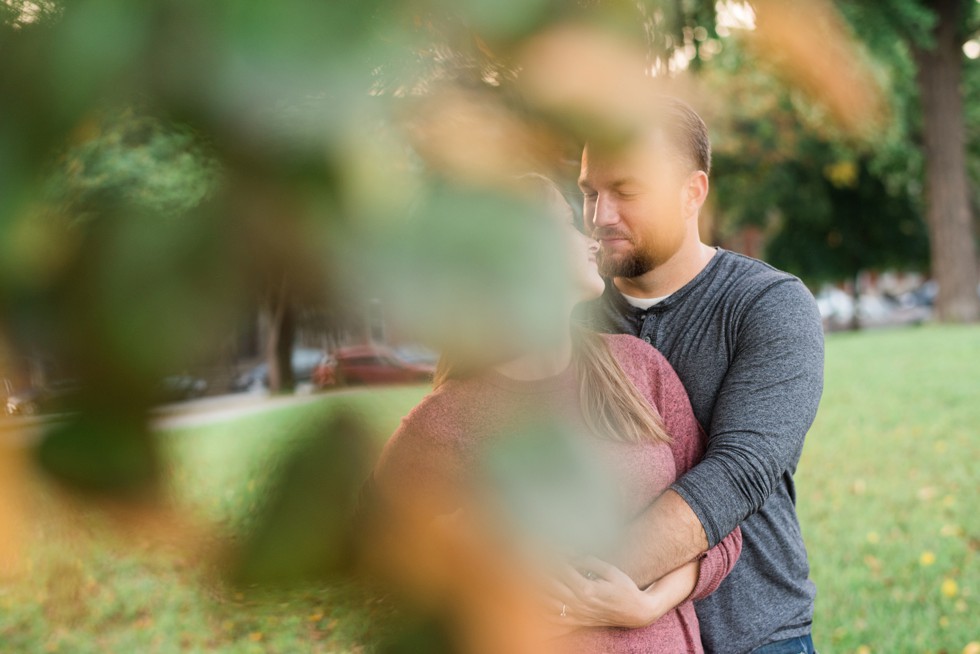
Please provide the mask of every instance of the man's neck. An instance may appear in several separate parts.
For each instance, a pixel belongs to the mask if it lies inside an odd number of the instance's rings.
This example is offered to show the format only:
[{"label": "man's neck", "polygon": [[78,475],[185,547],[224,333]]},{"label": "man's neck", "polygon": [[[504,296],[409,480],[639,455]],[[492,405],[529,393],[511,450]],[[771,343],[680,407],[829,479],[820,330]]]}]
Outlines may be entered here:
[{"label": "man's neck", "polygon": [[671,259],[640,276],[632,278],[618,277],[613,279],[614,286],[621,292],[636,298],[654,298],[668,296],[683,287],[697,276],[709,264],[717,249],[702,243],[698,240],[693,247],[680,249]]}]

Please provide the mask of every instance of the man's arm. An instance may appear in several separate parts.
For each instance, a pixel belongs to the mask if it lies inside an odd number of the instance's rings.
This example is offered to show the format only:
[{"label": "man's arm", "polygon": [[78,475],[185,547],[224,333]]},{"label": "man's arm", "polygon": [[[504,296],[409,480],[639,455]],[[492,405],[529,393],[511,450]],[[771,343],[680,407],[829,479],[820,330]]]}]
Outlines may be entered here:
[{"label": "man's arm", "polygon": [[733,359],[716,400],[705,457],[673,484],[674,485],[633,522],[628,538],[629,549],[622,563],[623,569],[642,587],[716,545],[747,517],[760,509],[787,472],[795,470],[805,435],[816,414],[823,383],[823,332],[813,296],[798,280],[780,282],[761,293],[743,315],[738,331]]},{"label": "man's arm", "polygon": [[687,502],[672,489],[668,489],[645,511],[632,522],[626,540],[629,544],[627,551],[619,565],[642,589],[672,571],[691,561],[708,549],[707,537],[700,521]]}]

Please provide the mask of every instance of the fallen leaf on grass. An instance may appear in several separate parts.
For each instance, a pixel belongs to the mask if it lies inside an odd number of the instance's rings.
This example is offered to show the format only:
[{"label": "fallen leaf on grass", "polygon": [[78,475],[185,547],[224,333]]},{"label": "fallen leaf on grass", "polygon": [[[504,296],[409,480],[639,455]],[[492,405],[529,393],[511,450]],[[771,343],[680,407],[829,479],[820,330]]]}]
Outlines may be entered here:
[{"label": "fallen leaf on grass", "polygon": [[958,585],[954,579],[946,578],[942,583],[941,587],[941,591],[944,596],[951,598],[956,596],[959,592]]}]

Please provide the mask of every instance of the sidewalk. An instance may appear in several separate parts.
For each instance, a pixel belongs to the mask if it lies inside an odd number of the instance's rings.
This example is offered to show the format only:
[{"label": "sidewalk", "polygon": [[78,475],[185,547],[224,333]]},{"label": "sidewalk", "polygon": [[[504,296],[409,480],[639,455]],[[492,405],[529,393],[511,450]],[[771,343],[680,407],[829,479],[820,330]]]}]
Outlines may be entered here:
[{"label": "sidewalk", "polygon": [[153,409],[151,423],[154,429],[158,430],[206,425],[279,408],[305,404],[350,391],[345,390],[328,392],[300,392],[290,395],[270,395],[266,393],[250,392],[208,397],[160,406]]},{"label": "sidewalk", "polygon": [[[249,392],[213,396],[158,406],[150,410],[150,424],[154,430],[160,430],[207,425],[280,408],[302,405],[342,394],[355,393],[364,390],[357,388],[346,388],[325,392],[312,392],[303,390],[291,395],[271,395],[267,393]],[[0,416],[0,446],[32,445],[41,435],[43,425],[63,419],[61,414],[37,416]]]}]

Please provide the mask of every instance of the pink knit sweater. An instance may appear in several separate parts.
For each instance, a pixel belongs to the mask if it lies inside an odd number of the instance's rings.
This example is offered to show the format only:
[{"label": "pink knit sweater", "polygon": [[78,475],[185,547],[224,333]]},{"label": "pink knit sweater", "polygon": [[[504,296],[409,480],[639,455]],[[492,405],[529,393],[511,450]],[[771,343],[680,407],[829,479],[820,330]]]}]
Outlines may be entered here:
[{"label": "pink knit sweater", "polygon": [[[394,493],[425,487],[447,502],[441,509],[451,513],[453,492],[448,490],[471,479],[478,454],[485,451],[488,439],[497,438],[500,423],[516,403],[546,406],[556,397],[572,398],[576,385],[572,368],[566,374],[540,382],[515,382],[493,373],[463,380],[451,380],[429,395],[405,417],[385,448],[375,470],[375,481],[383,491]],[[622,488],[626,516],[636,516],[704,455],[705,436],[693,413],[685,389],[666,359],[651,346],[630,335],[603,335],[613,354],[638,390],[660,414],[673,442],[638,444],[604,441],[599,446],[609,458]],[[612,628],[582,629],[567,637],[569,651],[623,653],[629,652],[702,653],[698,623],[692,601],[711,594],[735,565],[741,549],[741,532],[737,529],[702,557],[698,582],[690,598],[653,624],[638,629]]]}]

